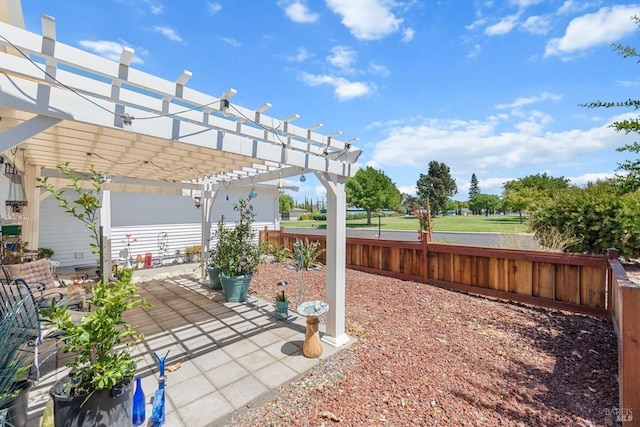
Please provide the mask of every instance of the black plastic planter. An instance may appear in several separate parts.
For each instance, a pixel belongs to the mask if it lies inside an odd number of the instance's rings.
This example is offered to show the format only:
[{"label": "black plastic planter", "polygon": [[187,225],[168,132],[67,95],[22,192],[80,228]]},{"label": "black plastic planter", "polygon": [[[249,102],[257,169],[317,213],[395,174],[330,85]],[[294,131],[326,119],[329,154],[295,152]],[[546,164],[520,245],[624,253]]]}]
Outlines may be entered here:
[{"label": "black plastic planter", "polygon": [[68,397],[63,394],[63,386],[68,382],[68,377],[54,384],[49,393],[53,400],[54,406],[54,422],[56,427],[80,427],[84,426],[101,427],[131,427],[132,413],[133,384],[131,379],[119,384],[111,390],[100,390],[95,392],[85,401],[87,395]]},{"label": "black plastic planter", "polygon": [[26,427],[27,423],[27,411],[29,391],[32,385],[31,381],[26,380],[15,384],[14,390],[20,390],[20,394],[4,404],[0,409],[8,409],[6,417],[7,426],[20,427]]}]

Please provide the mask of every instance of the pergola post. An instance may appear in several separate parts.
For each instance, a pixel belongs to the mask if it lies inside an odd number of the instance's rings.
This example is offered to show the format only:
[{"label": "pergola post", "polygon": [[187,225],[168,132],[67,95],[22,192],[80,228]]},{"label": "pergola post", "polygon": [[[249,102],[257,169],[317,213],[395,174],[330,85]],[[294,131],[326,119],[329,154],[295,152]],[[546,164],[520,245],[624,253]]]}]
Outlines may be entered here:
[{"label": "pergola post", "polygon": [[200,205],[201,213],[201,249],[202,247],[201,255],[202,259],[201,272],[201,280],[207,280],[207,270],[206,272],[207,263],[211,247],[212,207],[216,198],[218,191],[213,192],[208,188],[202,191],[201,206]]},{"label": "pergola post", "polygon": [[102,225],[103,247],[103,261],[102,270],[104,278],[110,278],[112,270],[111,243],[112,242],[111,235],[111,194],[110,190],[103,190],[101,192],[101,205],[99,215],[101,227]]},{"label": "pergola post", "polygon": [[22,186],[27,206],[23,207],[23,213],[30,219],[22,222],[23,225],[21,238],[23,242],[28,242],[30,250],[37,250],[39,246],[39,229],[40,207],[40,190],[36,186],[36,181],[40,174],[40,169],[33,165],[26,163],[23,165],[24,171]]},{"label": "pergola post", "polygon": [[333,346],[338,347],[348,342],[349,338],[345,331],[345,316],[346,306],[345,289],[346,247],[346,208],[345,177],[323,173],[324,174],[316,174],[327,190],[326,268],[326,293],[329,310],[327,314],[326,334],[322,337],[323,341]]}]

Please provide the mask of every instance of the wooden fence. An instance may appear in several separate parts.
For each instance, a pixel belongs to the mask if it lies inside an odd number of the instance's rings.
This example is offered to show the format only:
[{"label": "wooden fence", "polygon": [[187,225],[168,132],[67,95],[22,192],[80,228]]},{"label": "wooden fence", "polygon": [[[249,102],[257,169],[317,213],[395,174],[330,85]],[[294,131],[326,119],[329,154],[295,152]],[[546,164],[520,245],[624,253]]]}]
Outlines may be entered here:
[{"label": "wooden fence", "polygon": [[[617,250],[610,250],[607,255],[586,255],[524,250],[516,250],[447,244],[431,243],[425,234],[423,241],[413,242],[358,238],[346,238],[346,267],[376,274],[432,284],[450,289],[607,318],[613,323],[618,342],[619,384],[619,407],[621,415],[627,415],[624,426],[640,426],[640,320],[640,286],[630,281],[618,259]],[[290,233],[265,229],[260,234],[260,240],[292,249],[297,239],[320,242],[321,248],[327,248],[325,235]]]},{"label": "wooden fence", "polygon": [[[607,301],[607,272],[610,268],[606,255],[584,255],[524,250],[516,250],[447,244],[432,243],[425,239],[416,242],[358,238],[346,238],[346,267],[376,274],[427,283],[456,290],[565,310],[606,318],[608,314]],[[283,229],[279,231],[262,230],[260,239],[292,250],[296,239],[320,242],[322,248],[326,248],[326,237],[322,235],[290,233]]]},{"label": "wooden fence", "polygon": [[618,341],[618,362],[619,406],[622,416],[631,416],[622,423],[626,426],[640,426],[640,286],[630,281],[622,265],[618,260],[618,251],[611,249],[609,255],[611,292],[610,305],[611,318]]}]

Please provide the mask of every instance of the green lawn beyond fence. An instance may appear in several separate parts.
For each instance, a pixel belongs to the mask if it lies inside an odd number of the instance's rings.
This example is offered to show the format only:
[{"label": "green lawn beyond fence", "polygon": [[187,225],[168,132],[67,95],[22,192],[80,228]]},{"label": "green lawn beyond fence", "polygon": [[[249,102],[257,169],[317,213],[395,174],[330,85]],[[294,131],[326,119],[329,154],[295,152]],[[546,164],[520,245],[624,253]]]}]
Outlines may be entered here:
[{"label": "green lawn beyond fence", "polygon": [[[467,216],[439,216],[432,219],[434,231],[491,232],[527,232],[527,226],[526,221],[521,225],[519,215],[471,215]],[[394,217],[380,217],[380,229],[385,230],[419,230],[417,217],[412,216],[402,216]],[[326,221],[320,221],[306,220],[304,221],[282,221],[280,226],[287,227],[299,227],[322,228],[326,228]],[[366,219],[356,220],[347,220],[346,224],[346,228],[378,230],[378,216],[372,215],[371,222],[371,226],[366,226]]]}]

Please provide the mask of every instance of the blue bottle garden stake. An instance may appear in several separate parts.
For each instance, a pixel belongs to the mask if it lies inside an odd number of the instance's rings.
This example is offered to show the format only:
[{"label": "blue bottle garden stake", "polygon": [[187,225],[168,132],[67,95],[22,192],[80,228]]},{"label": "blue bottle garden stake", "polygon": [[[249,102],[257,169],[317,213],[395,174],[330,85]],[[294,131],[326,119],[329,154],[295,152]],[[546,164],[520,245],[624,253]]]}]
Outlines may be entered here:
[{"label": "blue bottle garden stake", "polygon": [[162,427],[165,423],[165,372],[165,362],[169,352],[168,350],[164,357],[160,358],[155,351],[154,355],[158,362],[159,372],[159,377],[158,388],[155,393],[153,401],[152,413],[150,420],[151,421],[150,426],[155,427]]},{"label": "blue bottle garden stake", "polygon": [[133,398],[133,409],[132,422],[134,426],[138,426],[142,424],[145,420],[146,416],[145,411],[145,395],[143,389],[142,390],[141,378],[139,375],[136,379],[136,389]]}]

